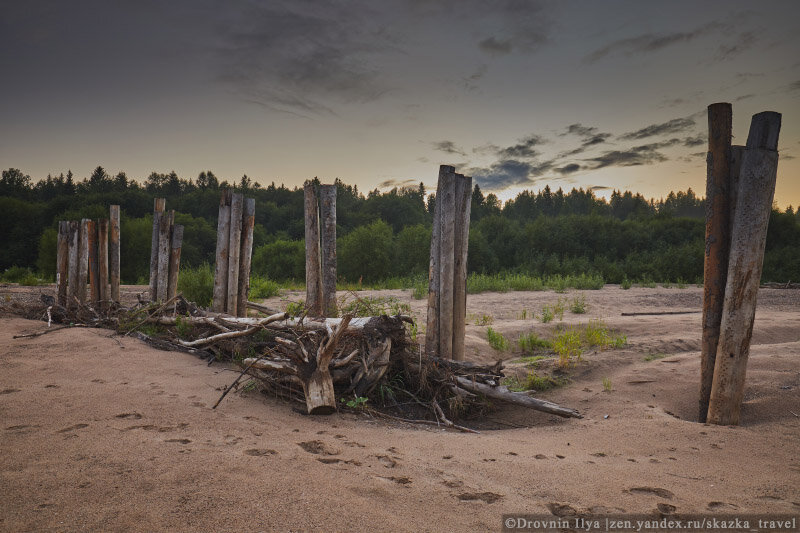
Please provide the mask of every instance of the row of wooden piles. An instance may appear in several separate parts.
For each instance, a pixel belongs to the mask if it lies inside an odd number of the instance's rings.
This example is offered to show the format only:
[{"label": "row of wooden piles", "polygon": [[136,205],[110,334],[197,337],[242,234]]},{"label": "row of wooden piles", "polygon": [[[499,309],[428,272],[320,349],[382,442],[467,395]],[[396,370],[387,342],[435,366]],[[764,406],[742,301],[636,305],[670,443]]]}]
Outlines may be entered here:
[{"label": "row of wooden piles", "polygon": [[[74,308],[89,304],[100,310],[108,308],[113,302],[120,303],[120,206],[111,205],[108,219],[72,221],[60,221],[58,226],[57,249],[57,304],[66,308]],[[87,300],[87,281],[89,292]]]}]

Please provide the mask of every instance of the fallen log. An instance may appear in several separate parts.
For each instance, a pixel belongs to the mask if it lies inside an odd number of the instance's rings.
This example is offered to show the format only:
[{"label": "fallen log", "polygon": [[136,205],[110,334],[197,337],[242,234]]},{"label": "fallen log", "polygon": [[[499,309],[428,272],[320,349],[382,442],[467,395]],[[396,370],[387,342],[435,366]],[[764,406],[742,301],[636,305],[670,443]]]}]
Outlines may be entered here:
[{"label": "fallen log", "polygon": [[468,391],[479,393],[487,397],[503,401],[568,418],[582,418],[582,416],[577,410],[563,407],[557,404],[543,400],[531,397],[524,393],[515,393],[510,391],[504,386],[498,386],[494,387],[487,385],[461,377],[457,376],[454,378],[459,387]]}]

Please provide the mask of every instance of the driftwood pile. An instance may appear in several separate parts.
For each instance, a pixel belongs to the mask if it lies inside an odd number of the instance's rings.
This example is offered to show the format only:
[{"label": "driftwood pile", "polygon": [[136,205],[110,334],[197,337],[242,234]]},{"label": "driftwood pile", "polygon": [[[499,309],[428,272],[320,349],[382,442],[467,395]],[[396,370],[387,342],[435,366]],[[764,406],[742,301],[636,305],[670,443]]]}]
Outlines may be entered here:
[{"label": "driftwood pile", "polygon": [[34,318],[50,316],[51,321],[111,328],[123,335],[134,336],[160,349],[188,352],[210,360],[236,361],[242,368],[240,376],[225,392],[231,391],[245,374],[253,378],[266,390],[280,396],[305,403],[305,411],[310,414],[329,414],[342,407],[353,407],[392,419],[442,425],[466,431],[472,431],[451,421],[466,414],[484,409],[494,400],[512,403],[564,417],[581,417],[577,411],[509,390],[501,384],[503,364],[482,365],[427,356],[408,337],[405,324],[414,322],[404,315],[313,319],[307,317],[291,318],[285,313],[265,314],[266,308],[249,302],[248,307],[257,308],[263,316],[238,317],[202,310],[179,295],[162,304],[143,302],[132,310],[114,306],[104,314],[83,307],[69,310],[47,301],[27,309],[26,317]]}]

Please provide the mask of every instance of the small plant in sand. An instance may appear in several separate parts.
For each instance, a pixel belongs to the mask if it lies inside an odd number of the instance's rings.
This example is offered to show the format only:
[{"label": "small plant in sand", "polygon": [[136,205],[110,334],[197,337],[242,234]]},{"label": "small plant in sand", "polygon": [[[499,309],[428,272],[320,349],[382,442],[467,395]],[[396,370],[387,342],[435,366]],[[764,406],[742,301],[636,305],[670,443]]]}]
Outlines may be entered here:
[{"label": "small plant in sand", "polygon": [[527,375],[526,380],[522,383],[526,390],[540,391],[545,391],[566,384],[567,380],[564,378],[555,378],[549,375],[539,375],[534,371],[530,371]]},{"label": "small plant in sand", "polygon": [[627,290],[631,288],[632,287],[632,283],[627,277],[622,280],[620,286],[623,290]]},{"label": "small plant in sand", "polygon": [[500,351],[504,351],[508,350],[509,346],[509,342],[501,333],[497,332],[490,327],[487,330],[487,339],[491,347],[496,350]]},{"label": "small plant in sand", "polygon": [[542,323],[546,323],[551,322],[554,316],[553,311],[548,305],[544,305],[542,309],[541,320]]},{"label": "small plant in sand", "polygon": [[303,300],[296,302],[287,302],[286,306],[285,311],[290,317],[295,317],[299,316],[303,314],[305,310],[305,305]]},{"label": "small plant in sand", "polygon": [[678,289],[683,289],[687,288],[687,282],[682,278],[678,278],[676,285]]},{"label": "small plant in sand", "polygon": [[566,308],[566,302],[563,298],[559,298],[556,303],[552,305],[553,312],[556,317],[558,317],[559,321],[563,320],[563,316]]},{"label": "small plant in sand", "polygon": [[612,383],[610,378],[606,377],[604,377],[602,381],[603,389],[606,392],[611,392],[612,390]]},{"label": "small plant in sand", "polygon": [[523,320],[527,319],[528,315],[527,309],[522,309],[522,311],[517,315],[517,319],[519,320]]},{"label": "small plant in sand", "polygon": [[592,347],[597,347],[601,349],[612,348],[621,348],[627,344],[627,337],[622,334],[614,334],[610,332],[606,324],[599,320],[593,320],[588,323],[583,330],[583,337],[587,346]]},{"label": "small plant in sand", "polygon": [[476,318],[475,323],[480,326],[487,326],[493,324],[494,320],[493,316],[491,315],[484,314]]},{"label": "small plant in sand", "polygon": [[363,396],[355,397],[355,395],[353,399],[341,398],[340,402],[345,404],[348,407],[354,409],[360,409],[365,408],[368,398]]},{"label": "small plant in sand", "polygon": [[664,353],[652,353],[654,354],[649,354],[644,357],[644,361],[649,362],[655,360],[662,359],[668,356]]},{"label": "small plant in sand", "polygon": [[558,356],[557,366],[560,368],[568,368],[576,363],[581,357],[583,351],[580,334],[572,328],[561,332],[553,339],[553,349]]},{"label": "small plant in sand", "polygon": [[518,340],[518,345],[521,350],[528,352],[532,352],[543,349],[552,349],[552,342],[546,339],[540,338],[534,331],[526,334],[521,335]]},{"label": "small plant in sand", "polygon": [[572,301],[570,305],[570,311],[574,314],[584,314],[587,312],[585,299],[584,295],[577,295]]}]

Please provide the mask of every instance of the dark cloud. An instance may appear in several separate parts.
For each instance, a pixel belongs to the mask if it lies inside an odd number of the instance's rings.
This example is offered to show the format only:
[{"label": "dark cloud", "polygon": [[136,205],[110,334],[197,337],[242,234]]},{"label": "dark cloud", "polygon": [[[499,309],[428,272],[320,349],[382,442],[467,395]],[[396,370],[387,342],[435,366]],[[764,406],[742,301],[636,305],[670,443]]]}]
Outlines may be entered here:
[{"label": "dark cloud", "polygon": [[478,45],[481,50],[492,55],[502,55],[509,54],[512,50],[512,46],[510,40],[505,40],[501,41],[492,36],[479,42]]},{"label": "dark cloud", "polygon": [[445,141],[432,142],[434,149],[440,151],[451,154],[455,154],[465,156],[465,152],[456,146],[452,141],[444,140]]},{"label": "dark cloud", "polygon": [[535,183],[537,178],[553,168],[553,162],[536,163],[509,159],[496,162],[487,168],[469,168],[466,172],[472,175],[478,185],[488,191],[497,191],[516,186],[529,186]]},{"label": "dark cloud", "polygon": [[788,86],[788,90],[791,91],[796,91],[800,90],[800,80],[799,80],[792,83]]},{"label": "dark cloud", "polygon": [[498,147],[494,147],[497,155],[504,159],[529,159],[537,157],[540,153],[534,147],[548,142],[545,138],[534,134],[521,139],[517,144],[502,148]]},{"label": "dark cloud", "polygon": [[740,101],[748,99],[755,97],[755,94],[745,94],[747,95],[743,95],[736,98],[735,101]]},{"label": "dark cloud", "polygon": [[567,157],[583,153],[588,148],[592,146],[604,143],[613,135],[609,133],[599,132],[597,127],[593,127],[585,126],[579,123],[575,123],[567,126],[564,133],[558,134],[561,136],[573,135],[582,138],[581,145],[574,149],[561,153],[558,157]]},{"label": "dark cloud", "polygon": [[463,88],[467,90],[472,91],[476,90],[478,86],[477,82],[483,78],[486,74],[489,68],[485,65],[481,65],[474,73],[461,79]]},{"label": "dark cloud", "polygon": [[578,171],[583,168],[578,164],[572,163],[559,168],[554,168],[555,171],[563,175],[571,174]]},{"label": "dark cloud", "polygon": [[563,136],[568,135],[576,135],[582,137],[589,137],[595,135],[599,128],[584,126],[579,123],[575,123],[567,126],[566,131],[559,135]]},{"label": "dark cloud", "polygon": [[583,59],[588,63],[593,63],[609,55],[620,54],[630,55],[651,53],[673,45],[690,42],[712,30],[723,28],[720,23],[710,23],[690,31],[659,34],[649,33],[612,42],[605,46],[596,50]]},{"label": "dark cloud", "polygon": [[706,143],[707,141],[706,135],[702,134],[698,134],[693,137],[687,137],[683,139],[683,145],[687,147],[692,147],[702,145]]},{"label": "dark cloud", "polygon": [[621,150],[607,151],[596,157],[585,160],[595,165],[591,169],[598,169],[613,166],[620,166],[624,167],[631,166],[648,165],[663,162],[669,159],[657,150],[666,147],[671,146],[680,142],[677,138],[672,140],[659,143],[654,143],[633,147],[627,150]]},{"label": "dark cloud", "polygon": [[654,136],[677,133],[687,130],[695,125],[695,120],[690,117],[673,119],[664,123],[649,125],[639,130],[621,135],[618,139],[627,140],[638,140]]},{"label": "dark cloud", "polygon": [[611,187],[603,185],[593,185],[595,186],[591,186],[587,187],[587,191],[595,192],[596,191],[609,190],[613,190],[613,187]]},{"label": "dark cloud", "polygon": [[733,43],[720,45],[715,55],[714,59],[718,61],[722,61],[731,59],[739,55],[753,46],[757,40],[755,36],[752,32],[745,32],[738,35],[738,37]]},{"label": "dark cloud", "polygon": [[419,180],[410,179],[400,180],[392,179],[388,179],[378,184],[378,189],[397,188],[415,187],[419,184]]}]

